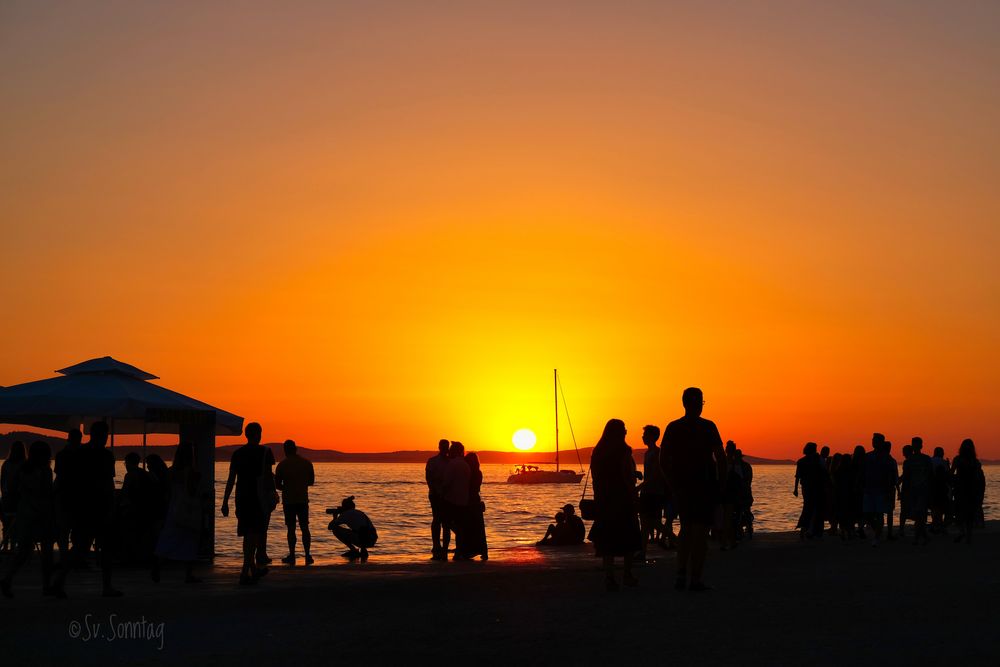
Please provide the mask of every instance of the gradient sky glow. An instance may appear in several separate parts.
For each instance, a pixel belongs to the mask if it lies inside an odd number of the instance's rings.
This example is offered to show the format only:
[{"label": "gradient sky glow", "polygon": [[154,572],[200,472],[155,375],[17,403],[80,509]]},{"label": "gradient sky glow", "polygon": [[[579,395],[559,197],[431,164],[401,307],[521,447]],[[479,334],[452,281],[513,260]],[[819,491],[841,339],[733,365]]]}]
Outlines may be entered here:
[{"label": "gradient sky glow", "polygon": [[265,439],[347,450],[432,449],[440,437],[462,440],[470,449],[510,449],[513,431],[533,428],[543,450],[552,446],[552,368],[559,367],[579,444],[592,445],[608,417],[624,418],[635,448],[643,425],[676,418],[684,386],[704,388],[708,415],[749,454],[791,458],[808,439],[844,450],[882,430],[898,447],[916,434],[954,454],[962,437],[974,437],[982,455],[1000,459],[1000,39],[1000,3],[774,3],[400,3],[370,1],[299,3],[4,3],[0,8],[0,297],[5,317],[0,339],[0,385],[48,377],[51,370],[106,353],[155,373],[164,384],[263,423]]}]

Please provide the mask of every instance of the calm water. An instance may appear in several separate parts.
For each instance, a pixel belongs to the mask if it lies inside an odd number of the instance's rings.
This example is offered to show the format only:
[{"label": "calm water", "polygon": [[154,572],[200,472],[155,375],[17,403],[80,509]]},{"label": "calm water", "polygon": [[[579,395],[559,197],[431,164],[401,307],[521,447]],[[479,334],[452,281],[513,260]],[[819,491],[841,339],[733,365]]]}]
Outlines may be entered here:
[{"label": "calm water", "polygon": [[[359,509],[368,514],[378,529],[379,541],[372,553],[381,559],[424,560],[429,556],[430,536],[430,512],[421,464],[316,463],[316,486],[310,489],[311,525],[313,536],[313,552],[319,561],[337,560],[344,548],[326,528],[330,517],[324,513],[326,508],[338,506],[343,497],[354,494]],[[534,544],[542,535],[556,512],[566,503],[578,504],[584,485],[506,485],[511,466],[504,464],[487,464],[483,466],[484,480],[482,495],[487,507],[486,522],[491,556],[503,558],[503,551]],[[795,466],[761,466],[754,467],[755,530],[764,532],[793,530],[801,508],[801,499],[791,495]],[[216,551],[224,561],[240,558],[241,543],[237,537],[235,515],[226,518],[216,514]],[[987,488],[985,513],[987,519],[1000,519],[1000,466],[986,466]],[[268,539],[270,555],[277,559],[287,553],[284,523],[279,507],[272,517]],[[216,503],[221,503],[229,463],[220,463],[216,465]],[[124,471],[119,462],[119,483]]]}]

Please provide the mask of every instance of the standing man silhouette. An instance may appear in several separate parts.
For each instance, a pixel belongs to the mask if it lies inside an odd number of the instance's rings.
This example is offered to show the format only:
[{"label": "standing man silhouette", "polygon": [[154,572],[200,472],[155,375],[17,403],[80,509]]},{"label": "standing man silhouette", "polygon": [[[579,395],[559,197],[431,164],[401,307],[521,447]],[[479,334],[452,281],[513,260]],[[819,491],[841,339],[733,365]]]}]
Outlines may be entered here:
[{"label": "standing man silhouette", "polygon": [[438,444],[439,453],[428,460],[425,469],[425,478],[427,485],[432,514],[432,522],[431,526],[433,543],[432,560],[447,560],[447,556],[451,534],[446,519],[446,504],[444,498],[444,480],[449,461],[448,453],[451,441],[442,438]]},{"label": "standing man silhouette", "polygon": [[311,539],[309,524],[309,510],[308,487],[315,484],[314,468],[311,462],[298,454],[296,443],[292,440],[285,440],[284,445],[285,458],[277,464],[274,475],[276,488],[282,493],[283,514],[287,529],[288,556],[281,561],[294,566],[296,559],[295,553],[296,539],[295,529],[297,521],[302,533],[302,542],[306,566],[312,564],[314,560],[310,553]]},{"label": "standing man silhouette", "polygon": [[683,391],[682,398],[685,415],[667,425],[661,443],[661,465],[679,515],[680,523],[675,589],[682,590],[686,587],[693,591],[709,590],[702,580],[707,547],[708,531],[714,520],[715,509],[726,474],[726,460],[721,437],[715,423],[700,417],[705,403],[701,389],[691,386]]},{"label": "standing man silhouette", "polygon": [[230,468],[221,509],[222,516],[229,517],[229,500],[235,486],[236,497],[237,535],[243,538],[243,563],[240,575],[240,585],[253,584],[268,571],[261,557],[269,512],[265,507],[273,507],[268,498],[261,498],[261,493],[269,496],[275,492],[271,467],[274,461],[270,448],[261,446],[262,429],[259,423],[253,422],[245,426],[244,433],[248,443],[235,451],[230,460]]},{"label": "standing man silhouette", "polygon": [[77,519],[73,528],[73,549],[79,554],[80,561],[94,542],[99,549],[99,558],[102,574],[102,595],[106,597],[120,597],[122,592],[112,588],[112,546],[115,497],[115,461],[113,453],[106,448],[109,434],[108,424],[102,420],[91,424],[89,443],[81,446],[74,462],[76,469],[73,474],[79,482],[75,487],[76,495]]}]

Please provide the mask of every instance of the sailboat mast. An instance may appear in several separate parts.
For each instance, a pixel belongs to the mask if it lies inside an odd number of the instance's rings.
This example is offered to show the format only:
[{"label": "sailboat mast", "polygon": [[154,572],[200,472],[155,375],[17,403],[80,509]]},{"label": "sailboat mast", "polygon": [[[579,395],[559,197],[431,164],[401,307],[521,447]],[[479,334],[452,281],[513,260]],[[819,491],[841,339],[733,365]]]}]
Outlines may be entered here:
[{"label": "sailboat mast", "polygon": [[555,454],[556,472],[559,472],[559,429],[558,406],[558,384],[557,369],[554,369],[554,394],[555,402],[554,400],[555,410],[555,439],[556,447]]}]

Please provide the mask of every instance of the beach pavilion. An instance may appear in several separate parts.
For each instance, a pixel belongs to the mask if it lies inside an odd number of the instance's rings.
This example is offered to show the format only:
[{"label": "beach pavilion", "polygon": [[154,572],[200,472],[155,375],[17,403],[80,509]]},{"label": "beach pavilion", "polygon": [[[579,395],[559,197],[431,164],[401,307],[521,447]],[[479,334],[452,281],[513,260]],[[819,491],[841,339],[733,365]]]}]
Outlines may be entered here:
[{"label": "beach pavilion", "polygon": [[112,449],[115,435],[142,435],[144,450],[147,434],[178,434],[179,438],[194,443],[197,468],[201,474],[202,494],[212,499],[206,506],[202,550],[208,557],[214,553],[215,461],[215,435],[237,436],[243,432],[243,418],[153,383],[158,377],[133,366],[108,357],[92,359],[57,371],[60,375],[56,377],[0,388],[0,424],[21,425],[65,432],[78,427],[87,432],[94,421],[105,420],[110,428]]}]

